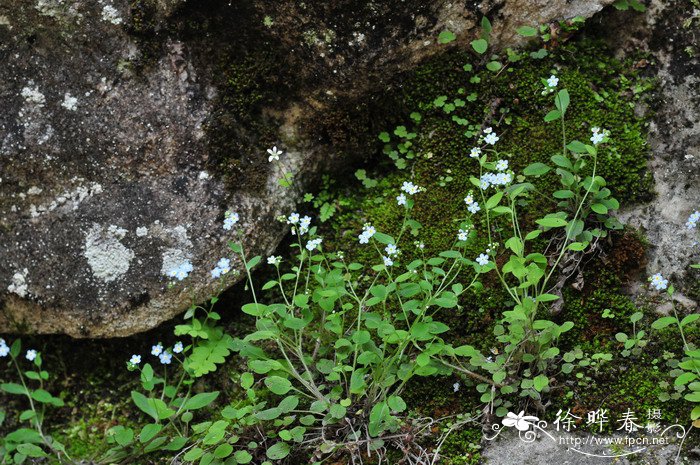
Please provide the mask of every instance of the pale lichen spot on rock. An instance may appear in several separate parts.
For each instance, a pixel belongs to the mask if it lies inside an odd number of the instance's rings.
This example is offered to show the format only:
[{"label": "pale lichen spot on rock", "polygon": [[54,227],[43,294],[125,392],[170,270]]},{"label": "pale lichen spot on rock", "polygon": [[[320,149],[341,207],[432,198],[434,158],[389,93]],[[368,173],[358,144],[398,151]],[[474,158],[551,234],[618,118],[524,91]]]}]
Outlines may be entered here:
[{"label": "pale lichen spot on rock", "polygon": [[92,228],[85,235],[84,254],[95,277],[105,282],[112,282],[127,273],[131,261],[135,256],[134,252],[122,244],[120,240],[124,238],[127,232],[125,229],[112,225],[106,228],[95,223]]},{"label": "pale lichen spot on rock", "polygon": [[17,272],[13,275],[11,284],[8,287],[8,291],[17,295],[23,298],[27,296],[28,292],[27,276],[28,272],[27,268],[24,268],[22,272]]}]

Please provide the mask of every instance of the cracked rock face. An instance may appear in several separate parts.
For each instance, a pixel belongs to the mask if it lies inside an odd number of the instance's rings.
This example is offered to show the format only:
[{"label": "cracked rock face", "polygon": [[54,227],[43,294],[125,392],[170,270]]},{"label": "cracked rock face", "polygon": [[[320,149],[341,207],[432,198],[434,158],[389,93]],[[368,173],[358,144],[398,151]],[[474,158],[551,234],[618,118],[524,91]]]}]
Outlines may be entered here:
[{"label": "cracked rock face", "polygon": [[[302,183],[312,179],[343,147],[333,146],[307,123],[316,113],[342,104],[344,99],[361,99],[422,59],[443,49],[436,42],[437,34],[447,27],[460,35],[454,46],[466,44],[478,34],[476,27],[482,14],[489,14],[494,24],[494,44],[513,45],[519,40],[512,32],[517,27],[595,13],[612,1],[506,1],[481,3],[419,2],[380,1],[307,2],[250,2],[156,0],[5,0],[0,7],[0,209],[0,332],[63,333],[78,337],[116,337],[147,330],[183,311],[195,299],[205,299],[217,286],[209,274],[221,257],[229,255],[222,223],[227,209],[240,213],[244,247],[252,254],[270,254],[286,232],[275,218],[292,210],[298,194],[278,187],[279,170],[267,163],[262,142],[281,145],[287,150],[281,161]],[[265,137],[242,125],[223,103],[216,51],[229,46],[238,56],[259,42],[283,57],[294,91],[264,102],[251,117],[273,131]],[[217,142],[216,153],[235,151],[234,182],[222,175],[209,128],[214,117],[231,121],[224,146]],[[167,273],[186,262],[194,268],[188,279],[171,287]],[[216,31],[206,29],[220,16],[239,22]],[[268,15],[275,27],[263,26]],[[227,283],[239,279],[232,271]],[[183,33],[183,23],[195,33]]]}]

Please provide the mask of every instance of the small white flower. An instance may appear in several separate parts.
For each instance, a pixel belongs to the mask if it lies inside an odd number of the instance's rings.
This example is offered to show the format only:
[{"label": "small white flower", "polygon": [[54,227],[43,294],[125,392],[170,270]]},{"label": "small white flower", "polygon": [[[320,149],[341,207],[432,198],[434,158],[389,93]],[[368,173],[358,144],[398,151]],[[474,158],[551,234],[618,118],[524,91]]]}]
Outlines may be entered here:
[{"label": "small white flower", "polygon": [[296,224],[298,223],[300,219],[300,215],[298,213],[294,212],[295,213],[290,214],[288,218],[287,219],[287,223],[290,224]]},{"label": "small white flower", "polygon": [[0,357],[5,357],[9,354],[10,350],[10,348],[5,344],[1,344],[0,347]]},{"label": "small white flower", "polygon": [[384,256],[382,256],[384,264],[387,267],[393,266],[394,262],[393,261],[390,257]]},{"label": "small white flower", "polygon": [[698,222],[700,222],[700,211],[696,211],[690,215],[686,223],[687,228],[690,229],[695,229],[697,226]]},{"label": "small white flower", "polygon": [[270,162],[274,161],[278,161],[283,153],[283,152],[279,150],[275,145],[272,149],[267,149],[267,153],[269,154],[268,161]]},{"label": "small white flower", "polygon": [[406,195],[403,193],[396,197],[397,203],[399,205],[406,205],[406,199],[407,201]]},{"label": "small white flower", "polygon": [[590,141],[595,145],[596,145],[603,141],[604,137],[605,136],[601,133],[595,133],[591,136]]},{"label": "small white flower", "polygon": [[460,387],[460,383],[459,382],[455,382],[453,385],[453,390],[455,393],[459,391]]},{"label": "small white flower", "polygon": [[359,235],[359,240],[360,244],[366,244],[368,243],[370,238],[375,234],[376,234],[376,230],[371,224],[367,223],[363,228],[363,232]]},{"label": "small white flower", "polygon": [[504,171],[508,169],[508,161],[506,160],[500,159],[496,164],[496,169],[499,171]]},{"label": "small white flower", "polygon": [[409,194],[410,195],[415,195],[422,189],[411,182],[407,181],[402,184],[401,190]]},{"label": "small white flower", "polygon": [[163,347],[161,343],[157,343],[159,344],[152,346],[151,354],[155,356],[158,356],[162,354],[163,352]]},{"label": "small white flower", "polygon": [[221,258],[217,264],[217,266],[223,269],[226,268],[230,268],[230,259],[226,258]]},{"label": "small white flower", "polygon": [[486,190],[490,185],[490,183],[489,182],[485,180],[481,180],[480,185],[480,187],[482,190]]},{"label": "small white flower", "polygon": [[659,291],[667,289],[668,284],[668,280],[663,277],[660,273],[657,273],[650,278],[650,286],[654,288]]},{"label": "small white flower", "polygon": [[476,261],[479,265],[484,266],[488,264],[489,262],[489,256],[485,254],[481,253],[477,258]]},{"label": "small white flower", "polygon": [[211,270],[211,274],[212,278],[216,279],[220,278],[222,274],[222,270],[218,267],[215,267],[215,268]]},{"label": "small white flower", "polygon": [[459,231],[457,235],[458,240],[461,241],[467,241],[469,232],[469,230],[465,230],[459,229]]},{"label": "small white flower", "polygon": [[225,218],[224,222],[223,227],[225,230],[231,230],[234,225],[239,222],[239,214],[234,212],[227,211],[225,215]]},{"label": "small white flower", "polygon": [[135,365],[139,365],[141,362],[141,356],[139,355],[133,354],[135,355],[132,355],[129,361],[130,364]]},{"label": "small white flower", "polygon": [[475,147],[471,149],[470,153],[470,157],[473,158],[479,158],[482,152],[480,147]]},{"label": "small white flower", "polygon": [[27,351],[25,356],[27,360],[32,361],[34,361],[35,360],[37,355],[37,351],[33,349],[31,349]]},{"label": "small white flower", "polygon": [[468,194],[464,199],[465,204],[469,205],[473,203],[474,201],[473,195],[472,194]]},{"label": "small white flower", "polygon": [[600,128],[596,126],[597,127],[592,127],[591,130],[593,134],[595,134],[599,132],[600,132]]},{"label": "small white flower", "polygon": [[395,244],[388,244],[385,249],[385,251],[389,257],[390,256],[396,255],[399,253],[399,249],[397,248]]},{"label": "small white flower", "polygon": [[307,250],[311,251],[317,248],[322,242],[322,238],[317,238],[312,240],[307,243],[306,248]]},{"label": "small white flower", "polygon": [[547,85],[551,88],[557,87],[559,80],[555,75],[551,75],[547,80]]},{"label": "small white flower", "polygon": [[183,352],[184,348],[183,343],[179,341],[177,342],[176,342],[173,348],[173,352],[178,354]]},{"label": "small white flower", "polygon": [[497,133],[490,133],[485,137],[484,142],[491,145],[495,145],[495,144],[499,139],[499,137],[495,134]]},{"label": "small white flower", "polygon": [[280,256],[274,256],[274,255],[267,258],[267,262],[269,265],[273,265],[276,266],[280,264],[282,259],[282,257]]},{"label": "small white flower", "polygon": [[168,352],[162,352],[159,356],[160,362],[165,365],[166,365],[170,364],[172,359],[172,355]]},{"label": "small white flower", "polygon": [[172,269],[168,274],[168,276],[177,279],[179,282],[185,279],[193,269],[192,265],[189,261],[185,261],[178,266]]},{"label": "small white flower", "polygon": [[415,241],[414,244],[417,248],[422,250],[423,249],[425,248],[425,244],[421,241]]},{"label": "small white flower", "polygon": [[480,211],[480,207],[478,203],[476,202],[474,202],[468,205],[468,210],[473,214],[478,213],[476,212]]},{"label": "small white flower", "polygon": [[488,127],[483,130],[484,135],[485,134],[487,134],[487,135],[492,133],[493,131],[492,127]]}]

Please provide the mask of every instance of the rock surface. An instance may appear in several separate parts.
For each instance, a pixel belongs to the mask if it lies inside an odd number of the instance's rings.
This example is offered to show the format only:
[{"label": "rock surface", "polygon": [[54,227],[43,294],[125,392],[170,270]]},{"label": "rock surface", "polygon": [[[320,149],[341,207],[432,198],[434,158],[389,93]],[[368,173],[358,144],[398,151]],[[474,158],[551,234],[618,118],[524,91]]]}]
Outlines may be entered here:
[{"label": "rock surface", "polygon": [[[303,184],[290,193],[278,186],[279,168],[268,163],[263,149],[277,143],[287,150],[281,161],[298,180],[309,181],[341,153],[351,151],[359,136],[332,126],[398,74],[445,47],[436,43],[437,34],[448,28],[459,35],[453,46],[465,45],[477,36],[480,17],[486,13],[494,23],[493,42],[502,46],[517,44],[516,27],[595,13],[612,0],[580,1],[420,2],[416,1],[252,2],[161,0],[77,0],[6,0],[0,7],[0,181],[0,332],[63,333],[78,337],[122,337],[154,327],[215,290],[210,271],[221,257],[229,255],[222,223],[226,209],[239,212],[245,248],[253,253],[270,254],[286,231],[274,218],[291,210]],[[165,273],[186,260],[195,268],[188,280],[170,287]],[[371,111],[363,121],[371,125]]]},{"label": "rock surface", "polygon": [[[656,196],[650,203],[625,208],[620,215],[623,222],[642,231],[649,241],[648,277],[658,272],[675,284],[684,283],[692,298],[679,296],[680,302],[690,308],[698,308],[694,300],[700,297],[700,273],[689,268],[690,263],[700,263],[700,230],[686,227],[689,216],[700,209],[700,59],[700,12],[689,2],[670,0],[652,0],[646,12],[631,16],[622,12],[605,15],[592,33],[609,41],[621,56],[632,56],[641,52],[649,52],[648,69],[656,78],[658,88],[650,109],[651,119],[649,142],[652,155],[649,167],[654,176]],[[639,287],[647,287],[644,280]]]}]

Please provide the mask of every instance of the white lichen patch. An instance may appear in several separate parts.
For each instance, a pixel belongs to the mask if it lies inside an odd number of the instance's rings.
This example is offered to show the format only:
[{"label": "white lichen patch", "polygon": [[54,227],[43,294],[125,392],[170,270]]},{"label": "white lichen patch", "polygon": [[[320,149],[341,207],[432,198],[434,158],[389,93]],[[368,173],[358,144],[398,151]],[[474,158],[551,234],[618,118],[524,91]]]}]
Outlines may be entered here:
[{"label": "white lichen patch", "polygon": [[31,80],[29,84],[22,89],[21,95],[24,99],[26,103],[39,107],[43,107],[46,102],[45,96],[39,90],[38,86],[33,86],[33,82]]},{"label": "white lichen patch", "polygon": [[27,195],[31,195],[29,196],[35,195],[39,195],[43,190],[40,188],[36,186],[34,186],[27,190],[26,196]]},{"label": "white lichen patch", "polygon": [[138,227],[136,230],[136,233],[137,237],[144,237],[148,235],[148,228],[143,226],[142,227]]},{"label": "white lichen patch", "polygon": [[198,179],[201,180],[206,180],[210,178],[210,174],[205,171],[201,171],[198,176]]},{"label": "white lichen patch", "polygon": [[28,287],[26,278],[29,271],[25,268],[21,272],[17,272],[13,275],[11,284],[7,288],[10,293],[13,293],[21,297],[26,297],[28,293]]},{"label": "white lichen patch", "polygon": [[[103,192],[102,186],[98,183],[92,183],[88,185],[81,185],[70,191],[65,191],[56,197],[51,201],[45,204],[37,206],[32,204],[29,212],[30,216],[34,218],[46,213],[53,211],[62,206],[67,206],[73,210],[77,210],[81,203],[95,195]],[[80,178],[74,178],[73,181],[81,182],[85,180]]]},{"label": "white lichen patch", "polygon": [[120,240],[124,238],[127,231],[112,224],[106,228],[96,224],[85,234],[84,254],[91,269],[94,276],[99,279],[105,282],[112,282],[127,273],[131,261],[134,257],[134,252],[122,244]]},{"label": "white lichen patch", "polygon": [[70,94],[71,93],[65,93],[63,102],[61,104],[62,107],[70,111],[76,111],[77,109],[77,105],[78,99]]},{"label": "white lichen patch", "polygon": [[105,5],[102,10],[102,20],[108,22],[112,24],[117,25],[121,24],[123,21],[117,9],[110,5]]}]

